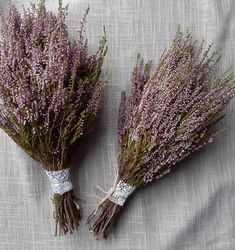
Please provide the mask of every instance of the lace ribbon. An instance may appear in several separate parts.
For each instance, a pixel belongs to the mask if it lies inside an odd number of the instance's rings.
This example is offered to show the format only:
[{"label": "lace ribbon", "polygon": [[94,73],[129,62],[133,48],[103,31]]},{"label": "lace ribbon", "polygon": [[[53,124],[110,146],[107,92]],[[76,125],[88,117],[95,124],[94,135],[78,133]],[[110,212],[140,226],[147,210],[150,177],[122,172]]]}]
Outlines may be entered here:
[{"label": "lace ribbon", "polygon": [[117,183],[117,184],[112,193],[107,198],[113,202],[118,205],[123,206],[126,200],[129,196],[129,195],[133,193],[133,192],[136,188],[128,184],[121,180]]},{"label": "lace ribbon", "polygon": [[46,171],[46,173],[51,183],[52,188],[54,193],[62,195],[67,192],[73,189],[73,187],[70,178],[70,168],[66,168],[68,169],[64,169],[56,171]]}]

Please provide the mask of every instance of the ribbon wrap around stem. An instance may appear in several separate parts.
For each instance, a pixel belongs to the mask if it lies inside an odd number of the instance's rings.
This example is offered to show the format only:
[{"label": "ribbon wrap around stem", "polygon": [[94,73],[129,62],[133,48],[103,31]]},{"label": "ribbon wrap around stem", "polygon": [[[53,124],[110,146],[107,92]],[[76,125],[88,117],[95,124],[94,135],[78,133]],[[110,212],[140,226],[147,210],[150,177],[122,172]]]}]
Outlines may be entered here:
[{"label": "ribbon wrap around stem", "polygon": [[114,203],[118,205],[123,206],[126,200],[133,192],[136,188],[128,184],[121,180],[120,180],[115,187],[113,191],[108,197],[108,199],[112,201]]},{"label": "ribbon wrap around stem", "polygon": [[54,193],[57,194],[62,195],[67,192],[73,189],[73,187],[72,183],[70,179],[70,168],[66,168],[68,169],[64,169],[56,171],[46,171],[46,173],[51,183],[52,188]]}]

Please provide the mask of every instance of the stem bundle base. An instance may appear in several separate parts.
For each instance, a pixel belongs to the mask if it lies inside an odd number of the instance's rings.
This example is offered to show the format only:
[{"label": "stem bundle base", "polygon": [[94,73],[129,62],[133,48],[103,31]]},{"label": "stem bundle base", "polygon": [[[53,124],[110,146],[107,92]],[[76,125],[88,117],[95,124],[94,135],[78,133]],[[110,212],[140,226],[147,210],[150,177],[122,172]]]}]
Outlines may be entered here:
[{"label": "stem bundle base", "polygon": [[122,208],[122,206],[116,204],[111,201],[107,198],[105,200],[100,203],[98,207],[89,217],[87,221],[88,226],[89,224],[89,229],[91,233],[95,236],[97,240],[105,239],[108,237],[110,230],[112,226],[116,220],[120,211]]},{"label": "stem bundle base", "polygon": [[54,217],[56,222],[55,237],[56,236],[66,235],[68,233],[72,234],[75,230],[77,230],[79,226],[80,216],[80,212],[79,207],[76,202],[76,197],[73,193],[73,190],[70,191],[63,194],[64,195],[54,194],[54,195],[52,199],[53,202],[55,207]]}]

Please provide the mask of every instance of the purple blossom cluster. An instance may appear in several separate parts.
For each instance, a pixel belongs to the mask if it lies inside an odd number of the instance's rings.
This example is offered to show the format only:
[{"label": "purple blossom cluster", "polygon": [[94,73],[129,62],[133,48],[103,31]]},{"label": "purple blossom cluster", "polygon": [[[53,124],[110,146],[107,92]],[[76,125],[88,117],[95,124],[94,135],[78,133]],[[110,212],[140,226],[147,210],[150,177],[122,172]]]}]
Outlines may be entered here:
[{"label": "purple blossom cluster", "polygon": [[169,51],[163,54],[156,69],[150,77],[149,64],[144,65],[142,60],[138,59],[138,63],[134,69],[132,76],[132,85],[128,100],[126,100],[124,93],[122,96],[119,118],[119,139],[121,151],[119,157],[119,178],[135,186],[140,186],[159,178],[169,172],[174,165],[196,150],[200,148],[213,140],[217,133],[210,128],[221,118],[221,112],[224,110],[235,93],[234,86],[234,72],[228,71],[217,78],[212,78],[211,74],[215,67],[220,57],[220,52],[211,52],[211,46],[204,52],[204,43],[197,45],[190,35],[184,36],[179,30]]},{"label": "purple blossom cluster", "polygon": [[77,41],[70,40],[66,24],[67,7],[63,7],[59,1],[58,15],[53,14],[45,9],[45,0],[41,0],[38,5],[32,5],[30,9],[25,10],[22,16],[13,5],[9,3],[9,15],[1,16],[0,43],[0,127],[29,154],[49,170],[54,170],[64,168],[70,146],[85,133],[87,128],[97,116],[101,108],[105,82],[100,80],[101,69],[106,51],[106,38],[101,39],[97,52],[92,55],[88,54],[87,40],[84,36],[85,29],[86,13],[81,22]]}]

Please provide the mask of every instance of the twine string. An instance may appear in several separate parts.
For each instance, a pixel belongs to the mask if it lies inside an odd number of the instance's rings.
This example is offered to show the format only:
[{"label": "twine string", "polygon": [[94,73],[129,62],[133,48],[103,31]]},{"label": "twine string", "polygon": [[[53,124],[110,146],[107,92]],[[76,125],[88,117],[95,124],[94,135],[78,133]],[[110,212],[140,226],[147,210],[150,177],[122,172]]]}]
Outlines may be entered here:
[{"label": "twine string", "polygon": [[[118,179],[119,175],[118,176],[118,171],[115,171],[115,179],[113,184],[109,190],[107,191],[103,190],[100,186],[95,186],[95,188],[99,190],[103,193],[106,194],[104,198],[100,200],[100,201],[95,211],[94,212],[95,215],[97,211],[98,211],[98,209],[103,202],[107,199],[111,200],[113,202],[118,205],[123,206],[125,201],[128,197],[135,189],[135,187],[131,186],[123,181]],[[98,197],[98,195],[95,196]]]}]

